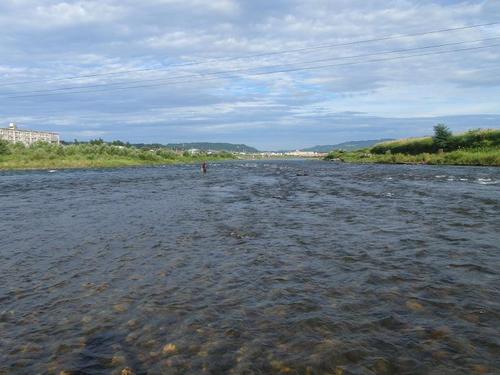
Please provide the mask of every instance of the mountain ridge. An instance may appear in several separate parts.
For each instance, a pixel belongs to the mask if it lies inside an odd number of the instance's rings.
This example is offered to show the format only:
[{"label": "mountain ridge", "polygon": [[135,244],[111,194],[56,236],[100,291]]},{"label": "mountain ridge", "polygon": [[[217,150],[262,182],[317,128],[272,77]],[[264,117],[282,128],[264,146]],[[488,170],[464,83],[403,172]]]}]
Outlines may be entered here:
[{"label": "mountain ridge", "polygon": [[349,141],[336,144],[332,145],[319,145],[307,148],[300,149],[302,151],[317,152],[329,152],[335,150],[340,150],[351,151],[368,147],[370,147],[378,143],[390,141],[395,140],[388,138],[384,138],[382,139],[371,140],[353,141]]},{"label": "mountain ridge", "polygon": [[219,142],[188,142],[184,143],[170,143],[163,146],[170,149],[183,150],[195,149],[207,151],[209,150],[214,151],[244,152],[249,153],[257,153],[260,151],[255,148],[244,144],[238,144]]}]

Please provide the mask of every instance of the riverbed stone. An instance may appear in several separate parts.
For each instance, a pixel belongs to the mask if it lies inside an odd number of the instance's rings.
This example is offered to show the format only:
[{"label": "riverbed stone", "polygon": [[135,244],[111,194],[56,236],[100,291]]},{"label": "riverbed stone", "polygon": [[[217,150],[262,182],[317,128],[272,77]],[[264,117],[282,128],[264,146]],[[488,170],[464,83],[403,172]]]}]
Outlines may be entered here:
[{"label": "riverbed stone", "polygon": [[419,311],[423,310],[423,305],[418,302],[414,300],[410,300],[406,302],[406,307],[413,311]]},{"label": "riverbed stone", "polygon": [[387,359],[383,358],[379,358],[377,359],[376,359],[374,364],[372,368],[376,375],[390,375],[394,374],[394,369],[392,365]]},{"label": "riverbed stone", "polygon": [[440,327],[431,331],[430,335],[432,339],[437,340],[442,339],[450,335],[450,329],[447,327]]},{"label": "riverbed stone", "polygon": [[128,334],[125,339],[126,342],[129,343],[136,341],[139,337],[140,336],[139,332],[135,331]]},{"label": "riverbed stone", "polygon": [[441,361],[447,359],[449,355],[448,354],[447,352],[442,350],[440,350],[432,352],[432,357],[436,360]]},{"label": "riverbed stone", "polygon": [[125,364],[126,360],[125,356],[122,354],[114,354],[111,360],[111,365],[114,366],[121,366]]},{"label": "riverbed stone", "polygon": [[273,360],[270,364],[275,371],[278,371],[285,374],[293,372],[293,369],[282,362],[277,360]]},{"label": "riverbed stone", "polygon": [[107,283],[103,283],[101,284],[95,288],[96,291],[100,293],[108,289],[110,285]]},{"label": "riverbed stone", "polygon": [[488,374],[490,370],[487,366],[481,364],[477,364],[472,366],[472,371],[473,369],[474,374],[482,375],[484,374]]},{"label": "riverbed stone", "polygon": [[136,319],[131,319],[127,321],[126,325],[131,328],[137,327],[139,323],[140,322]]},{"label": "riverbed stone", "polygon": [[172,343],[167,343],[163,348],[163,353],[168,354],[173,354],[177,352],[178,350],[177,346],[176,345]]},{"label": "riverbed stone", "polygon": [[118,304],[115,304],[113,307],[114,311],[118,313],[122,313],[126,312],[129,308],[129,305],[122,303]]},{"label": "riverbed stone", "polygon": [[122,368],[121,375],[135,375],[135,373],[133,369],[129,367],[127,367],[123,369]]}]

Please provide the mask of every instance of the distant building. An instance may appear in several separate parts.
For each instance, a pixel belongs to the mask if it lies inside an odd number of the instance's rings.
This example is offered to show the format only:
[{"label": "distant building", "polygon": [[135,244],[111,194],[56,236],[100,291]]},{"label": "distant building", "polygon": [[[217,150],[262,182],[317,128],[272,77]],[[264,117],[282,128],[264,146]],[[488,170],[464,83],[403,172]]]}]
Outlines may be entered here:
[{"label": "distant building", "polygon": [[15,123],[10,123],[8,128],[0,128],[0,139],[3,140],[14,143],[18,143],[19,142],[29,146],[37,142],[43,142],[59,144],[59,136],[57,133],[37,131],[27,130],[19,130]]},{"label": "distant building", "polygon": [[323,153],[310,151],[305,151],[295,150],[297,151],[286,152],[285,155],[290,156],[302,157],[306,158],[311,157],[309,158],[323,157],[327,155],[327,153]]}]

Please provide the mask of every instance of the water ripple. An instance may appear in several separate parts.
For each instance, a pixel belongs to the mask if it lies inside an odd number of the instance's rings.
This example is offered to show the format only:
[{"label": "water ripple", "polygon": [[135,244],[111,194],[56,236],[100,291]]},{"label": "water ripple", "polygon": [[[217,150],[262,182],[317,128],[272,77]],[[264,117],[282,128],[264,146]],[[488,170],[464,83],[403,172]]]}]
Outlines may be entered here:
[{"label": "water ripple", "polygon": [[500,368],[500,259],[499,255],[500,169],[492,168],[424,166],[382,166],[348,165],[308,161],[214,163],[203,179],[197,166],[176,166],[106,170],[83,170],[0,172],[0,374],[119,374],[127,366],[139,374],[492,374]]}]

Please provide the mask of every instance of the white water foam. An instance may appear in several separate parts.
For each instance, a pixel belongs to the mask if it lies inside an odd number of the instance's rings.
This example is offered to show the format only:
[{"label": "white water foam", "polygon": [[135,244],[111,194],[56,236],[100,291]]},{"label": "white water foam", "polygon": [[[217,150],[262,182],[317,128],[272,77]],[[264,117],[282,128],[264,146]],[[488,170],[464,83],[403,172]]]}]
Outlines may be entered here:
[{"label": "white water foam", "polygon": [[500,181],[500,180],[493,180],[490,178],[478,178],[477,181],[479,184],[486,185],[491,185],[498,184]]}]

